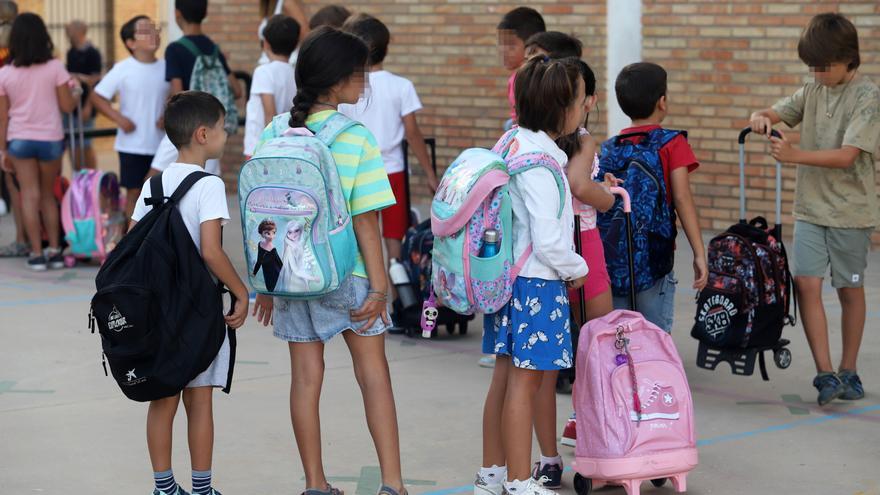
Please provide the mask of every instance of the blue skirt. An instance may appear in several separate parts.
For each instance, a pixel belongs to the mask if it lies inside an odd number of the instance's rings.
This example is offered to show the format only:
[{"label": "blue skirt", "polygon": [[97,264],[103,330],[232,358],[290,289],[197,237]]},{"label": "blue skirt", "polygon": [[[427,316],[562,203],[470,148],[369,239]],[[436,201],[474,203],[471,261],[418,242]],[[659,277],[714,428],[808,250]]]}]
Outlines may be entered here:
[{"label": "blue skirt", "polygon": [[484,315],[483,353],[510,356],[514,366],[525,369],[544,370],[555,370],[572,368],[573,357],[570,327],[570,309],[567,288],[563,281],[519,277],[514,281],[512,299],[496,313]]}]

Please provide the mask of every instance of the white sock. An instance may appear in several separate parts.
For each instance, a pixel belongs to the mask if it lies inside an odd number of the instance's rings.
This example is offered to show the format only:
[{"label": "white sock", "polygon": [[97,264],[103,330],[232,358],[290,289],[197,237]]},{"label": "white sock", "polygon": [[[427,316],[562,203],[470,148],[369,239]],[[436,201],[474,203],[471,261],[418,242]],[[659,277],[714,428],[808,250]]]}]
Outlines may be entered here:
[{"label": "white sock", "polygon": [[542,455],[540,459],[540,467],[543,469],[546,465],[551,464],[555,464],[561,467],[563,463],[561,456],[558,455],[554,457],[546,457]]},{"label": "white sock", "polygon": [[491,467],[480,467],[479,476],[483,478],[488,484],[495,485],[499,484],[505,481],[507,477],[507,466],[500,466],[494,465]]},{"label": "white sock", "polygon": [[523,493],[525,493],[531,480],[532,479],[528,479],[524,481],[517,480],[509,481],[504,481],[504,487],[506,491],[513,495]]}]

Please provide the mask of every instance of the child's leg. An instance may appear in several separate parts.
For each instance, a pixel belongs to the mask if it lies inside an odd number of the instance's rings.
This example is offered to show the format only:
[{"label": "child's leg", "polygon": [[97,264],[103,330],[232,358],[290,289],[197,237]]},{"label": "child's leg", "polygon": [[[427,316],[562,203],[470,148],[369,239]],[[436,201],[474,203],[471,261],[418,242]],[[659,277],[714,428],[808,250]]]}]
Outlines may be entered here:
[{"label": "child's leg", "polygon": [[42,253],[40,218],[40,181],[39,164],[36,159],[22,159],[11,157],[12,162],[20,189],[21,207],[21,214],[25,230],[32,254]]},{"label": "child's leg", "polygon": [[544,375],[542,371],[524,369],[511,366],[509,372],[508,383],[502,416],[502,438],[508,470],[508,481],[518,480],[522,481],[531,478],[532,431],[534,420],[534,401]]},{"label": "child's leg", "polygon": [[48,238],[50,248],[59,248],[60,244],[60,215],[58,202],[54,195],[54,189],[55,183],[61,172],[61,158],[50,161],[39,161],[40,183],[40,209],[43,222]]},{"label": "child's leg", "polygon": [[588,321],[602,317],[614,310],[613,303],[612,293],[610,288],[586,302],[586,321]]},{"label": "child's leg", "polygon": [[838,292],[842,313],[842,330],[843,352],[839,370],[857,370],[857,358],[862,340],[866,317],[866,304],[864,287],[856,288],[839,288]]},{"label": "child's leg", "polygon": [[554,458],[558,456],[557,443],[557,431],[556,416],[557,412],[556,401],[556,384],[559,370],[544,371],[540,387],[535,398],[534,428],[542,457]]},{"label": "child's leg", "polygon": [[504,402],[507,391],[508,380],[511,361],[510,357],[505,355],[497,355],[492,380],[488,391],[483,411],[483,455],[482,466],[488,468],[495,466],[506,466],[506,459],[502,439],[502,418]]},{"label": "child's leg", "polygon": [[22,203],[20,191],[15,185],[13,179],[14,175],[11,173],[4,173],[7,189],[9,192],[11,203],[11,208],[13,212],[13,216],[16,227],[16,243],[25,244],[28,242],[25,232],[25,223],[22,214]]},{"label": "child's leg", "polygon": [[196,387],[183,390],[183,401],[187,416],[188,426],[188,438],[192,469],[196,471],[207,471],[211,469],[214,438],[214,430],[212,404],[213,387]]},{"label": "child's leg", "polygon": [[385,354],[385,335],[362,336],[348,330],[343,335],[352,357],[355,376],[362,393],[367,422],[378,456],[382,478],[382,484],[403,493],[403,484],[401,470],[398,424],[389,368]]},{"label": "child's leg", "polygon": [[154,472],[162,472],[171,470],[171,455],[173,422],[180,398],[180,394],[170,397],[161,399],[150,402],[147,417],[147,442],[150,458]]},{"label": "child's leg", "polygon": [[834,370],[831,359],[826,316],[822,299],[822,287],[823,279],[819,277],[807,276],[796,276],[795,280],[801,319],[810,348],[812,352],[817,372],[830,372]]},{"label": "child's leg", "polygon": [[320,342],[295,343],[291,342],[289,348],[291,367],[290,409],[293,428],[306,479],[306,489],[326,490],[327,483],[322,463],[319,409],[319,402],[324,374],[324,362],[323,358],[324,344]]}]

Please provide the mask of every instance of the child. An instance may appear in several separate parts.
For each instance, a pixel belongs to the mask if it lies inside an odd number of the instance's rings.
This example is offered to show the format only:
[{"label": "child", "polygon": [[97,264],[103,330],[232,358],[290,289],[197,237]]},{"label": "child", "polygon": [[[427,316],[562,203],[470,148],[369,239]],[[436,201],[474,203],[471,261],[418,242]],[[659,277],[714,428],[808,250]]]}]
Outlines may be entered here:
[{"label": "child", "polygon": [[[64,150],[61,112],[69,112],[76,108],[76,101],[70,89],[71,84],[78,84],[52,54],[54,47],[43,20],[35,14],[25,13],[18,16],[13,23],[9,44],[11,63],[0,69],[0,166],[8,173],[14,173],[21,190],[21,214],[28,240],[30,253],[27,262],[29,268],[42,271],[48,268],[63,268],[64,262],[60,247],[60,229],[59,208],[53,192],[56,179],[61,174],[61,161]],[[45,227],[49,245],[43,252],[41,226]]]},{"label": "child", "polygon": [[[699,164],[684,135],[677,135],[659,151],[667,192],[667,202],[677,214],[693,252],[694,281],[693,288],[699,290],[705,287],[708,277],[707,261],[699,223],[699,219],[690,189],[689,174],[698,168]],[[617,77],[615,87],[618,102],[622,110],[632,121],[631,127],[622,130],[620,134],[647,133],[660,129],[667,114],[667,72],[657,64],[642,62],[626,66]],[[656,281],[654,286],[637,294],[636,299],[637,308],[647,320],[655,324],[668,333],[672,330],[674,311],[674,295],[677,282],[672,271]],[[630,309],[629,296],[615,296],[613,302],[615,309]]]},{"label": "child", "polygon": [[570,57],[581,58],[582,54],[582,42],[578,39],[572,36],[556,31],[538,32],[527,39],[524,52],[527,59],[537,55],[545,55],[555,59]]},{"label": "child", "polygon": [[[154,495],[188,495],[175,481],[171,467],[171,454],[173,421],[182,395],[188,421],[189,443],[192,468],[193,495],[220,495],[211,486],[211,464],[214,434],[212,408],[213,387],[228,388],[230,378],[230,343],[228,335],[212,364],[192,381],[182,393],[150,402],[147,418],[147,442],[155,480]],[[226,141],[224,126],[225,110],[219,100],[204,92],[184,92],[170,98],[164,117],[165,131],[179,152],[179,162],[171,164],[162,174],[162,185],[166,195],[171,195],[184,179],[193,172],[203,171],[206,160],[220,157]],[[230,328],[239,328],[247,316],[248,292],[221,246],[221,226],[229,221],[224,182],[218,177],[208,177],[197,182],[181,200],[178,207],[188,231],[211,273],[231,290],[236,299],[233,313],[225,318]],[[130,229],[152,208],[143,201],[152,195],[148,181],[143,187],[131,220]]]},{"label": "child", "polygon": [[293,18],[279,14],[270,19],[263,32],[263,51],[269,58],[269,62],[256,68],[253,75],[249,99],[247,105],[244,141],[244,154],[247,158],[252,155],[261,132],[272,119],[291,104],[296,92],[296,87],[294,69],[288,62],[291,55],[296,48],[299,38],[300,26]]},{"label": "child", "polygon": [[[262,18],[261,22],[258,28],[258,35],[262,52],[258,62],[258,66],[271,62],[263,45],[265,27],[272,16],[282,14],[293,18],[297,25],[299,36],[297,40],[297,45],[308,34],[309,28],[302,28],[308,25],[308,19],[299,0],[260,0],[260,11]],[[288,61],[294,67],[298,53],[295,49],[291,54]],[[271,6],[274,2],[274,8]]]},{"label": "child", "polygon": [[[120,167],[120,185],[126,189],[126,216],[131,215],[157,148],[162,139],[161,120],[170,85],[165,80],[165,61],[157,59],[156,55],[159,45],[159,33],[151,19],[147,16],[139,15],[126,22],[120,30],[120,37],[132,56],[114,65],[95,88],[92,99],[97,110],[115,122],[120,129],[117,133],[115,148],[119,155]],[[111,107],[110,100],[119,94],[119,111]]]},{"label": "child", "polygon": [[[95,121],[95,110],[90,101],[91,90],[100,79],[103,67],[101,54],[88,39],[88,27],[86,23],[80,20],[74,20],[65,27],[70,46],[66,56],[66,67],[69,73],[79,81],[84,89],[81,97],[82,109],[81,122],[85,130],[94,129]],[[74,169],[87,168],[94,169],[96,165],[96,159],[91,138],[85,138],[83,155],[79,155],[79,150],[74,157]],[[64,120],[65,130],[69,124],[68,119],[77,114],[78,110],[71,114],[64,114]],[[85,163],[80,163],[81,156],[85,156]]]},{"label": "child", "polygon": [[[824,406],[835,399],[856,400],[864,398],[864,389],[856,370],[866,313],[864,278],[872,232],[878,221],[878,200],[875,188],[875,153],[880,142],[880,89],[868,78],[857,73],[860,63],[858,34],[852,23],[840,14],[828,13],[815,16],[804,31],[797,46],[799,55],[816,79],[770,108],[752,114],[750,125],[755,132],[770,134],[772,124],[782,122],[791,127],[801,124],[801,148],[793,147],[785,137],[772,139],[772,156],[781,162],[797,164],[797,178],[794,209],[795,224],[793,266],[801,317],[818,373],[813,382],[818,391],[818,404]],[[834,372],[830,351],[827,321],[822,299],[822,286],[830,264],[832,285],[837,291],[841,307],[843,352],[838,373]]]},{"label": "child", "polygon": [[[258,295],[253,312],[266,326],[271,320],[274,305],[274,335],[288,344],[291,359],[292,379],[290,402],[292,423],[305,474],[307,495],[338,495],[342,492],[328,484],[322,463],[319,406],[324,370],[324,344],[341,333],[351,353],[356,378],[361,388],[369,427],[378,454],[382,481],[379,495],[406,495],[401,474],[397,418],[385,348],[387,278],[384,267],[377,211],[394,203],[394,197],[386,176],[376,140],[364,126],[356,125],[343,132],[330,147],[342,180],[342,185],[351,215],[359,252],[353,274],[342,282],[339,289],[317,300],[296,300]],[[330,118],[340,103],[356,104],[364,89],[364,72],[368,62],[368,48],[357,36],[326,26],[313,31],[303,43],[296,67],[297,94],[291,111],[290,126],[316,131]],[[276,126],[270,126],[263,134],[263,139],[275,138]]]},{"label": "child", "polygon": [[[496,353],[497,360],[483,415],[483,467],[477,475],[474,487],[474,494],[550,495],[554,493],[532,478],[530,466],[532,432],[537,394],[546,373],[570,368],[573,360],[567,289],[578,289],[584,284],[588,270],[585,260],[574,251],[574,218],[571,192],[564,176],[565,200],[561,206],[557,183],[550,170],[536,168],[514,176],[509,185],[512,202],[514,255],[517,259],[530,245],[533,250],[514,283],[512,299],[496,313],[485,317],[483,353]],[[576,131],[584,123],[586,106],[585,84],[575,59],[552,60],[537,56],[530,60],[518,71],[515,84],[516,108],[520,126],[508,157],[537,152],[548,154],[562,167],[567,163],[567,157],[553,140]],[[562,205],[562,218],[556,217]]]},{"label": "child", "polygon": [[[221,64],[228,76],[228,82],[236,99],[242,96],[241,87],[229,68],[225,57],[216,44],[207,36],[203,34],[202,23],[207,16],[208,0],[175,0],[175,21],[184,34],[183,38],[195,45],[204,54],[210,54],[217,50]],[[197,59],[179,40],[168,45],[165,51],[166,79],[170,84],[170,95],[189,90],[191,76]],[[167,136],[161,142],[151,164],[151,175],[163,170],[171,163],[177,160],[177,151]],[[207,160],[205,170],[210,173],[220,175],[220,158]]]},{"label": "child", "polygon": [[351,16],[351,12],[346,7],[339,5],[331,4],[321,8],[309,19],[309,29],[314,30],[323,26],[328,26],[336,28],[341,28],[347,19]]},{"label": "child", "polygon": [[418,159],[432,193],[437,190],[438,180],[432,166],[424,139],[416,119],[416,112],[423,108],[411,81],[382,69],[390,40],[389,30],[380,20],[367,14],[360,14],[349,19],[342,28],[358,36],[366,42],[369,48],[369,89],[368,96],[362,99],[355,105],[342,105],[339,111],[364,124],[376,138],[380,147],[385,168],[397,203],[381,212],[382,233],[389,258],[400,259],[402,242],[409,225],[408,201],[406,195],[408,178],[404,172],[402,142],[404,137]]},{"label": "child", "polygon": [[516,121],[515,96],[514,91],[514,82],[517,70],[525,60],[525,42],[534,34],[547,31],[541,14],[529,7],[518,7],[505,14],[497,26],[497,41],[503,64],[506,69],[512,72],[508,80],[508,100],[510,107],[510,123],[505,125],[506,129]]}]

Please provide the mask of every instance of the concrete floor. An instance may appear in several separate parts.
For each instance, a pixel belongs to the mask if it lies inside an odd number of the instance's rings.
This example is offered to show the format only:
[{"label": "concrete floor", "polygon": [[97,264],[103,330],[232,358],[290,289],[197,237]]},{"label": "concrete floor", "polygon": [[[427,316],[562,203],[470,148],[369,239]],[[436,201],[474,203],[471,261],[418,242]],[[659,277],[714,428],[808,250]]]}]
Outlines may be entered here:
[{"label": "concrete floor", "polygon": [[[96,267],[38,273],[29,272],[21,259],[0,260],[0,371],[0,494],[147,494],[151,489],[151,472],[144,439],[145,406],[125,399],[112,380],[103,376],[99,339],[85,328]],[[771,381],[733,375],[725,368],[712,372],[695,368],[696,343],[688,334],[694,311],[694,292],[689,288],[690,262],[681,251],[677,264],[682,282],[677,297],[675,340],[683,357],[694,395],[701,462],[689,479],[689,494],[880,494],[880,334],[880,253],[873,253],[868,278],[869,317],[859,366],[868,390],[868,398],[855,403],[839,402],[821,410],[815,404],[812,361],[800,328],[786,330],[795,359],[789,370],[770,369]],[[390,335],[387,342],[399,413],[404,470],[412,494],[448,495],[467,492],[480,460],[481,409],[491,372],[478,367],[480,328],[473,324],[469,334],[429,341]],[[271,331],[250,321],[239,332],[238,362],[232,396],[216,393],[215,483],[224,493],[268,494],[299,493],[303,487],[302,472],[292,435],[288,413],[289,363],[286,346],[271,335]],[[326,347],[327,368],[322,406],[325,468],[333,483],[350,494],[372,495],[378,482],[377,460],[363,418],[363,409],[344,342],[339,338]],[[174,468],[186,487],[190,484],[183,417],[177,421]],[[839,310],[831,287],[826,292],[834,352],[840,352]],[[237,228],[226,228],[226,244],[244,273]],[[557,396],[559,425],[570,414],[570,396]],[[8,243],[12,235],[11,217],[0,218],[0,244]],[[671,488],[657,489],[644,485],[643,493],[672,493]],[[561,493],[573,493],[569,471]],[[568,463],[574,449],[560,448]],[[621,489],[607,489],[598,493],[621,494]]]}]

